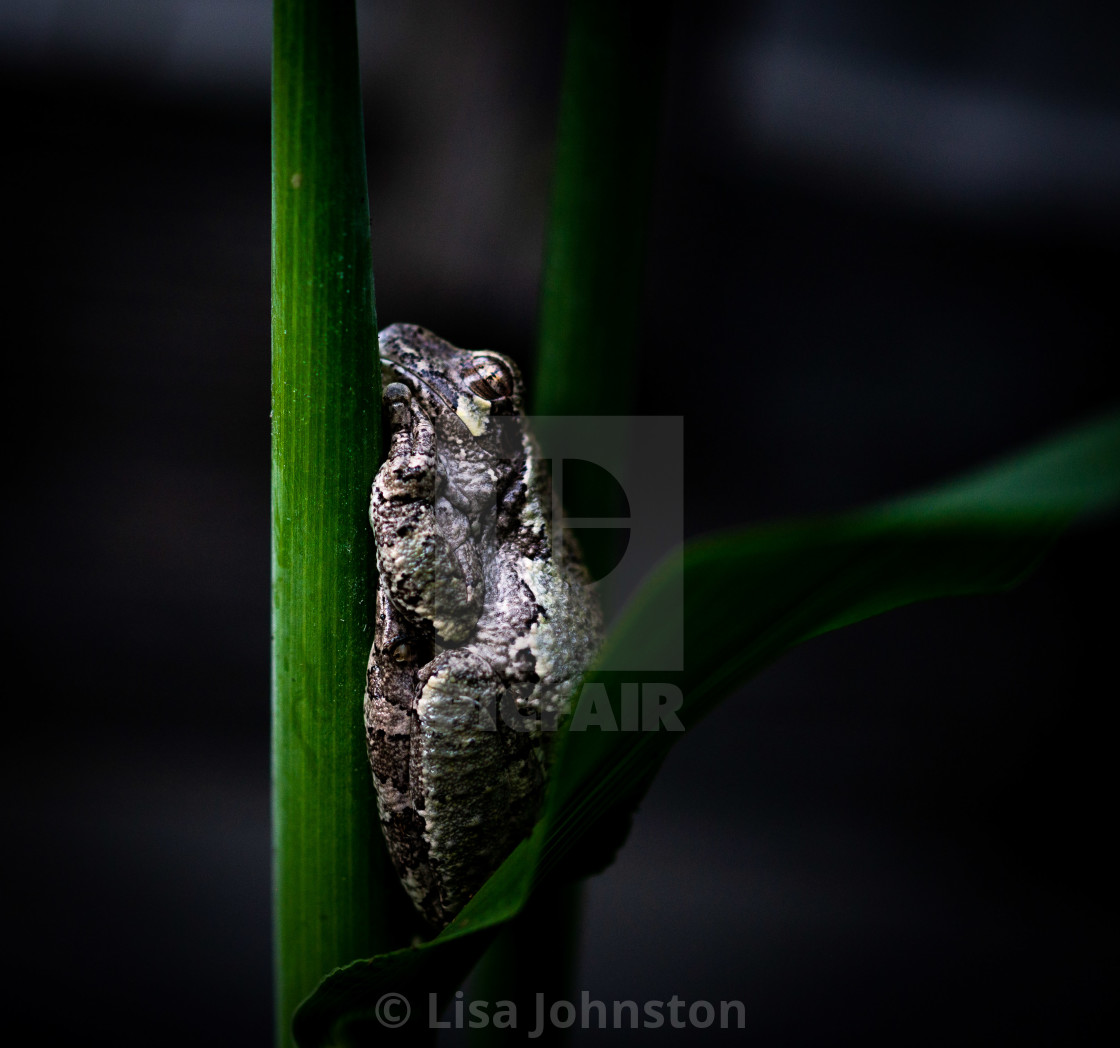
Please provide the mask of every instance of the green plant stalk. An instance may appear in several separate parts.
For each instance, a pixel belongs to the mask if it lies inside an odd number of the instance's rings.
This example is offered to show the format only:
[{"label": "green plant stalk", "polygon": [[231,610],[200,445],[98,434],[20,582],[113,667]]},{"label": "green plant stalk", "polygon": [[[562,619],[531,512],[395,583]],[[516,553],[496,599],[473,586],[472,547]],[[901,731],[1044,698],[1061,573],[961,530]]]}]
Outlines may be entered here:
[{"label": "green plant stalk", "polygon": [[626,414],[629,409],[629,392],[633,384],[644,263],[669,19],[663,3],[632,4],[622,0],[570,0],[553,183],[540,306],[538,368],[532,409],[538,414]]},{"label": "green plant stalk", "polygon": [[[634,5],[623,0],[570,0],[548,234],[541,293],[538,354],[533,410],[541,415],[626,414],[634,379],[643,271],[668,28],[663,4]],[[483,998],[515,1000],[520,1014],[530,1014],[538,990],[552,1000],[570,996],[578,935],[580,892],[574,885],[564,885],[537,908],[532,906],[501,933],[480,964],[478,977]],[[580,535],[591,568],[614,563],[615,533],[603,530]],[[583,489],[565,479],[567,505],[590,502],[603,517],[619,512],[603,492]],[[492,1028],[472,1032],[471,1044],[480,1046],[509,1040]],[[541,1043],[556,1044],[568,1039],[561,1028],[548,1027]],[[563,921],[546,920],[548,905]]]},{"label": "green plant stalk", "polygon": [[367,656],[374,563],[367,514],[368,486],[378,464],[379,390],[363,130],[353,0],[276,0],[274,10],[272,192],[272,573],[273,587],[272,746],[277,1044],[289,1046],[291,1014],[329,970],[385,946],[371,876],[380,871],[374,801],[363,744],[361,697]]},{"label": "green plant stalk", "polygon": [[[669,30],[668,5],[660,0],[640,5],[621,0],[570,0],[557,130],[557,141],[540,302],[537,370],[531,409],[538,415],[627,415],[632,409],[647,236]],[[625,515],[615,488],[589,476],[563,476],[564,507],[576,516],[605,518]],[[617,562],[619,533],[604,528],[583,530],[577,537],[593,577],[602,579]],[[609,601],[609,589],[600,594]]]}]

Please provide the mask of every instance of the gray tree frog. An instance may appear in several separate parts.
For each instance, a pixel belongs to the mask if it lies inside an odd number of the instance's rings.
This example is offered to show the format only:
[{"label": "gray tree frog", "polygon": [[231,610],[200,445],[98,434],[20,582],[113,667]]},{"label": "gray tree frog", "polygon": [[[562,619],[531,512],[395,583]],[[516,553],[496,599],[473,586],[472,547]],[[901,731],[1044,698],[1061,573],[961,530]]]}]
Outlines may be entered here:
[{"label": "gray tree frog", "polygon": [[368,667],[364,712],[367,743],[382,828],[397,873],[412,901],[432,926],[444,927],[531,828],[539,813],[555,727],[601,640],[601,613],[585,570],[571,541],[554,537],[550,480],[522,417],[523,385],[514,362],[494,352],[459,350],[421,327],[397,324],[379,335],[389,449],[373,483],[370,510],[379,573],[374,640]]}]

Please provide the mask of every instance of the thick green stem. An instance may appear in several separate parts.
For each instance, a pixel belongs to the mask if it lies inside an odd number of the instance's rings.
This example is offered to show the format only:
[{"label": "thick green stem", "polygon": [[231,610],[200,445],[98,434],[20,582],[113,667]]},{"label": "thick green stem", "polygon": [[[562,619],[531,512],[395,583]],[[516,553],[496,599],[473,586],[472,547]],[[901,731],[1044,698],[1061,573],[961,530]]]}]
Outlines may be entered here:
[{"label": "thick green stem", "polygon": [[375,846],[376,813],[363,742],[361,703],[368,647],[374,560],[366,515],[369,485],[378,463],[379,391],[363,132],[353,0],[276,0],[274,11],[272,201],[272,344],[273,793],[277,1044],[290,1045],[289,1025],[294,1009],[328,971],[384,946],[371,876],[381,869]]},{"label": "thick green stem", "polygon": [[537,414],[619,414],[628,411],[628,392],[632,386],[655,151],[668,30],[667,4],[656,2],[639,4],[622,0],[571,0],[557,137],[556,157],[541,299],[538,374],[533,409]]},{"label": "thick green stem", "polygon": [[[628,411],[634,375],[647,229],[668,27],[664,3],[637,4],[621,0],[571,0],[569,12],[553,186],[541,301],[538,366],[533,408],[537,414],[619,414]],[[579,887],[566,884],[530,906],[498,939],[480,966],[481,989],[490,997],[516,1001],[519,1015],[532,1015],[538,991],[550,1001],[571,996],[580,906]],[[597,478],[565,473],[565,502],[578,515],[617,516],[613,488],[603,491]],[[615,532],[596,529],[579,535],[592,570],[614,564]],[[489,1028],[472,1037],[473,1045],[511,1043],[513,1033]],[[549,1026],[541,1043],[558,1044],[567,1040],[563,1029]]]},{"label": "thick green stem", "polygon": [[[660,2],[638,4],[624,0],[570,0],[551,204],[541,296],[537,379],[532,409],[538,415],[620,415],[631,411],[643,286],[645,253],[668,36],[667,4]],[[618,517],[624,513],[615,486],[592,474],[564,470],[564,507],[575,516]],[[620,532],[589,528],[577,535],[593,577],[601,578],[617,563]]]}]

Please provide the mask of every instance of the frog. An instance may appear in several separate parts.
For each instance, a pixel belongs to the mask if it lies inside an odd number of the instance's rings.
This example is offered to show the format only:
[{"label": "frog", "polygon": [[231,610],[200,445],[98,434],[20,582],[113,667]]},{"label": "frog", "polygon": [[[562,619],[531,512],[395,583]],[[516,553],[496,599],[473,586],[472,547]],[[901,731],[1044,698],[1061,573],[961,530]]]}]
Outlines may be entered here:
[{"label": "frog", "polygon": [[378,334],[388,455],[372,483],[369,513],[376,549],[378,576],[364,703],[366,741],[382,833],[400,883],[429,927],[445,927],[537,822],[560,726],[601,641],[603,613],[573,537],[553,523],[563,515],[553,504],[550,476],[524,415],[525,383],[513,359],[491,350],[461,350],[416,324],[393,324]]}]

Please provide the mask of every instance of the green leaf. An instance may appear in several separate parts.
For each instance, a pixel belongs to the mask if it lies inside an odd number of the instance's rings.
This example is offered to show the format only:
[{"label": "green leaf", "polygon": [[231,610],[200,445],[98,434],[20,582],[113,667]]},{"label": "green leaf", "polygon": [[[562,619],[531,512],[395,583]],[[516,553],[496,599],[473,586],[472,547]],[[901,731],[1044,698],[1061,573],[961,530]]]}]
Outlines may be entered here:
[{"label": "green leaf", "polygon": [[[658,0],[638,5],[622,0],[570,0],[547,236],[542,275],[536,379],[530,404],[537,415],[613,415],[629,413],[638,337],[654,167],[670,21],[667,5]],[[574,472],[564,479],[564,504],[571,513],[579,502],[587,504],[574,515],[606,517],[626,515],[611,486]],[[585,561],[595,577],[605,574],[616,561],[617,535],[606,529],[588,529],[578,535]]]},{"label": "green leaf", "polygon": [[[274,885],[278,1044],[290,1044],[289,1022],[296,1005],[331,967],[386,946],[375,886],[382,862],[372,790],[363,745],[361,687],[370,644],[369,596],[374,563],[366,518],[368,485],[378,463],[379,391],[364,148],[353,2],[277,1],[274,14],[273,94],[272,475]],[[395,881],[382,881],[396,894]]]},{"label": "green leaf", "polygon": [[654,161],[670,19],[664,3],[631,4],[623,0],[571,0],[569,10],[548,233],[542,280],[537,378],[532,403],[535,414],[618,414],[627,412],[626,398],[636,371],[634,355],[637,342]]},{"label": "green leaf", "polygon": [[[671,681],[683,691],[680,719],[690,727],[723,698],[791,648],[810,638],[905,604],[936,597],[1004,590],[1023,580],[1074,515],[1111,508],[1120,498],[1120,413],[1084,427],[959,481],[895,502],[829,518],[745,529],[692,542],[654,572],[607,643],[633,663],[660,644],[676,571],[684,573],[686,666],[682,675],[626,674],[625,682]],[[330,974],[296,1013],[295,1028],[301,1046],[330,1044],[347,1028],[370,1024],[380,1029],[374,1009],[383,993],[405,994],[412,1007],[412,1025],[426,1026],[432,1006],[439,1011],[499,927],[518,913],[535,886],[597,825],[628,810],[680,733],[676,732],[567,732],[554,767],[545,816],[447,929],[429,943],[351,964]],[[606,684],[616,720],[621,721],[618,675],[592,673],[587,681]]]}]

